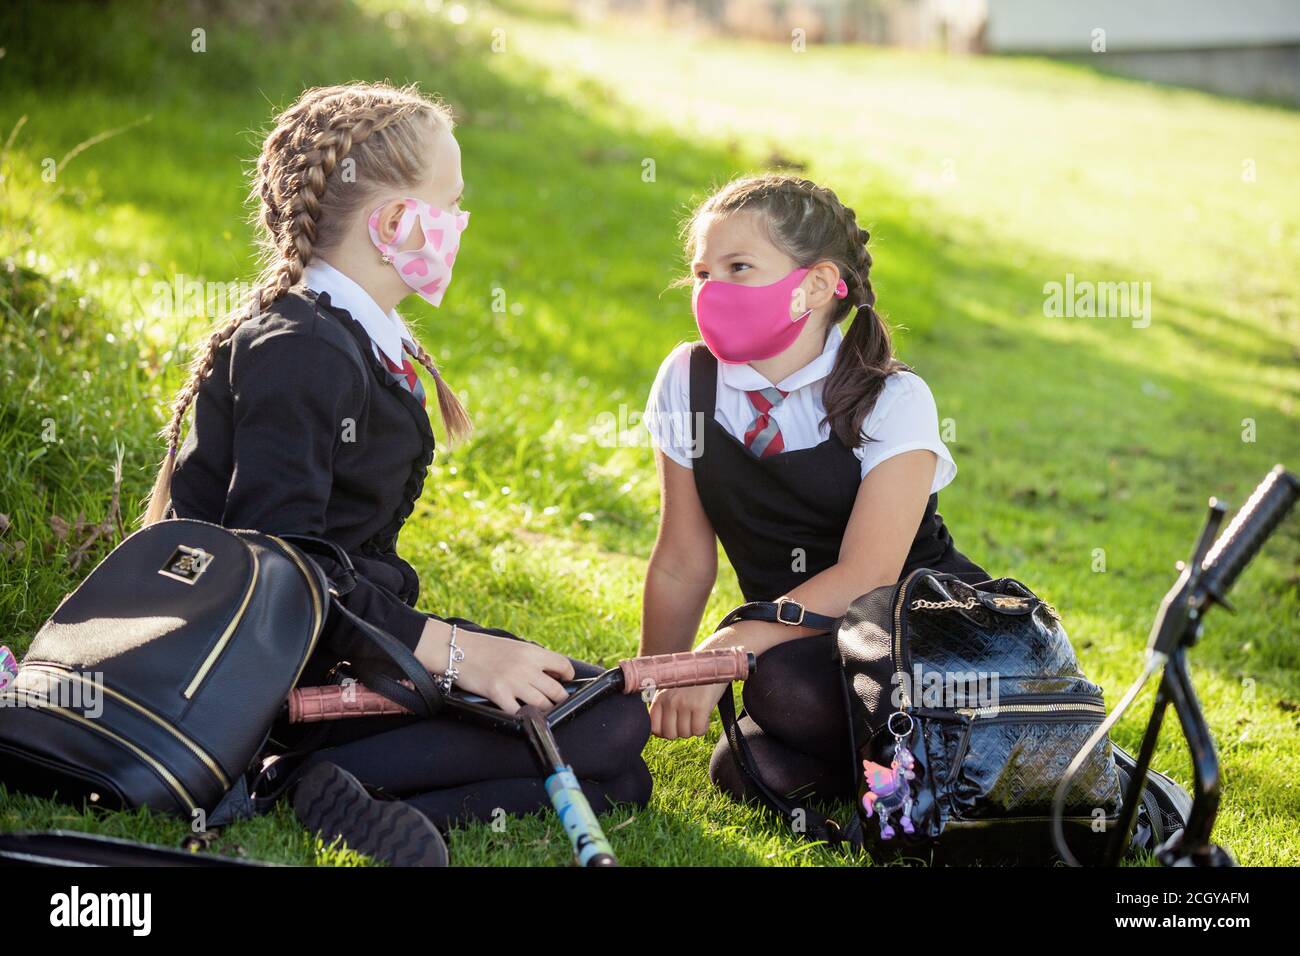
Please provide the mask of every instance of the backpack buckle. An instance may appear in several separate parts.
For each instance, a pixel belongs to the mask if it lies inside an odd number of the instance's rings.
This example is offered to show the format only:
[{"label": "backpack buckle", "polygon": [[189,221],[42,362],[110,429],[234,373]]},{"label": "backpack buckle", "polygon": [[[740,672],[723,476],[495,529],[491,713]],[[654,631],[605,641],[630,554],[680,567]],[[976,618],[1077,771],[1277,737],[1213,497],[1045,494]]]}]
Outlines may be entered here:
[{"label": "backpack buckle", "polygon": [[[788,597],[783,596],[775,602],[776,622],[789,626],[802,626],[806,612],[804,605]],[[792,607],[797,609],[797,618],[792,619],[786,616],[786,607]]]}]

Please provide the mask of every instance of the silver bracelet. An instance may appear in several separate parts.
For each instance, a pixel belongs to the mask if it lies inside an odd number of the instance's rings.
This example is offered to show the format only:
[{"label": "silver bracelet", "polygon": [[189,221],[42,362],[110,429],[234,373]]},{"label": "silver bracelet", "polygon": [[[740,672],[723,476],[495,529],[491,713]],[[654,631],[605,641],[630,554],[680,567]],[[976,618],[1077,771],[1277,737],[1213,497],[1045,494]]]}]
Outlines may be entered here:
[{"label": "silver bracelet", "polygon": [[452,689],[453,683],[459,676],[459,670],[455,665],[464,660],[464,652],[456,644],[457,626],[454,622],[451,626],[451,633],[449,641],[449,661],[447,669],[438,679],[437,683],[444,694],[449,693]]}]

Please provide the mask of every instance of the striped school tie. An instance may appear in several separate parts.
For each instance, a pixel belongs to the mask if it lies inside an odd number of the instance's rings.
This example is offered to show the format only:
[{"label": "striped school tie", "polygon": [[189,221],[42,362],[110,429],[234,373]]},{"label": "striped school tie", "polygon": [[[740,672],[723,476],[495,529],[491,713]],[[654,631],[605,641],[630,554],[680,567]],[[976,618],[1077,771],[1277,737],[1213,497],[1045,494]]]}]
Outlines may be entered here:
[{"label": "striped school tie", "polygon": [[410,351],[404,346],[403,362],[400,366],[391,361],[381,350],[380,355],[391,378],[415,396],[419,401],[422,407],[426,407],[426,393],[410,359],[405,355]]},{"label": "striped school tie", "polygon": [[789,393],[774,387],[767,387],[762,389],[747,391],[747,396],[758,413],[751,423],[745,434],[744,443],[756,457],[762,458],[781,453],[784,447],[783,439],[776,420],[770,414],[771,410],[780,405]]}]

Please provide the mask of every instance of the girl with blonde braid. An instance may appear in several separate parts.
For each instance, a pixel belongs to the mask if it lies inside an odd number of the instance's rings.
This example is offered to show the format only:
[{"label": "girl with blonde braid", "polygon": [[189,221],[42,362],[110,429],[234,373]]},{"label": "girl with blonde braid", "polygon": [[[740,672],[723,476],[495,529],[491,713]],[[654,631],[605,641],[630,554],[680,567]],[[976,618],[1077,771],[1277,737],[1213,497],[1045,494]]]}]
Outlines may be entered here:
[{"label": "girl with blonde braid", "polygon": [[[756,675],[744,685],[745,714],[736,723],[769,790],[803,799],[852,800],[847,733],[832,624],[855,598],[920,566],[950,572],[972,582],[989,575],[957,551],[937,509],[937,495],[957,474],[952,456],[940,437],[935,400],[925,382],[893,356],[888,328],[874,309],[868,234],[832,191],[806,180],[777,174],[733,181],[700,205],[684,229],[700,342],[681,345],[664,360],[649,399],[645,418],[655,439],[662,500],[660,528],[645,584],[641,653],[654,654],[690,649],[715,580],[720,539],[748,603],[737,619],[702,642],[704,648],[740,645],[759,655]],[[667,739],[703,735],[727,685],[661,690],[651,704],[652,733]],[[725,736],[714,752],[710,774],[715,783],[739,800],[762,793],[733,761]],[[839,326],[856,309],[847,333]]]},{"label": "girl with blonde braid", "polygon": [[[419,577],[396,552],[397,537],[422,490],[436,444],[417,363],[431,376],[445,430],[453,441],[471,430],[466,410],[393,307],[413,293],[437,307],[445,294],[469,214],[459,208],[464,184],[450,110],[413,90],[375,83],[310,89],[277,118],[258,159],[252,193],[266,265],[248,309],[217,329],[201,348],[163,434],[168,444],[143,523],[170,517],[193,518],[235,527],[326,538],[345,549],[357,571],[358,586],[342,599],[349,610],[401,640],[432,673],[513,713],[523,704],[547,706],[567,696],[561,682],[600,671],[498,629],[416,610]],[[354,718],[329,725],[328,738],[303,764],[293,803],[305,823],[329,840],[340,835],[354,848],[393,862],[438,864],[447,856],[436,827],[540,809],[549,803],[526,748],[511,740],[448,718]],[[594,809],[649,800],[650,778],[640,753],[649,735],[645,707],[633,697],[607,701],[565,725],[559,739]],[[337,663],[372,656],[371,646],[334,610],[302,681],[319,684]],[[181,444],[184,419],[192,406],[194,423]],[[322,556],[327,574],[341,570]]]}]

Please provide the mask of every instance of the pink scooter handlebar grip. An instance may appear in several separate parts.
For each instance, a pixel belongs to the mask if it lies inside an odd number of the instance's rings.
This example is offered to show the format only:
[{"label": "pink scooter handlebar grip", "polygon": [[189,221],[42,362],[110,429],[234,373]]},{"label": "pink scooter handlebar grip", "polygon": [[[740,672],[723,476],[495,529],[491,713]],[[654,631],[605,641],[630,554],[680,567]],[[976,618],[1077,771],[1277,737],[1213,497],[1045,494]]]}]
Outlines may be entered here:
[{"label": "pink scooter handlebar grip", "polygon": [[351,684],[301,687],[290,692],[289,699],[289,723],[307,723],[336,720],[361,716],[373,716],[410,713],[407,709],[384,696],[357,683]]},{"label": "pink scooter handlebar grip", "polygon": [[747,679],[752,669],[752,656],[742,647],[711,650],[635,658],[622,661],[619,665],[623,672],[625,693],[637,693],[649,688],[666,688],[715,684]]}]

